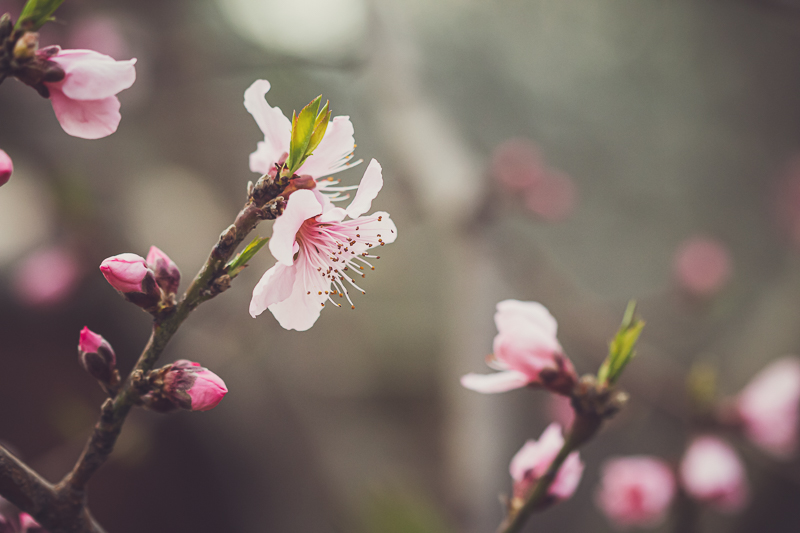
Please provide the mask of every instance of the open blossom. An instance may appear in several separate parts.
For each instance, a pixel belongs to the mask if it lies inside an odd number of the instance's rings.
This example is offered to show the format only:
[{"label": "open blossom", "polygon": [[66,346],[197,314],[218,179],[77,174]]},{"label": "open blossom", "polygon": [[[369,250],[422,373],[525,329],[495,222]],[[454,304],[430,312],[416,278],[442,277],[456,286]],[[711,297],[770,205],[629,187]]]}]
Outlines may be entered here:
[{"label": "open blossom", "polygon": [[577,380],[577,375],[571,361],[564,355],[563,350],[556,337],[557,323],[555,319],[542,304],[535,302],[525,302],[514,300],[506,300],[497,304],[497,311],[494,317],[498,332],[493,344],[494,352],[486,364],[502,372],[485,375],[471,373],[461,377],[461,382],[464,387],[478,392],[489,393],[503,392],[533,384],[544,386],[553,391],[567,394]]},{"label": "open blossom", "polygon": [[[256,150],[250,156],[250,169],[254,172],[274,175],[276,171],[275,165],[284,163],[289,153],[292,125],[290,119],[286,117],[278,107],[271,107],[264,97],[271,87],[267,80],[257,80],[245,91],[244,104],[264,134],[264,141],[258,142]],[[338,181],[320,179],[346,169],[358,163],[349,164],[355,147],[353,126],[348,116],[336,116],[330,122],[320,143],[313,152],[296,172],[297,176],[309,176],[317,181],[314,190],[317,194],[323,194],[332,199],[336,199],[341,191],[352,189],[348,187],[337,187]]]},{"label": "open blossom", "polygon": [[90,50],[63,50],[47,48],[38,52],[56,64],[64,71],[65,77],[57,82],[45,82],[56,116],[64,131],[73,136],[88,139],[97,139],[110,135],[116,131],[121,119],[119,101],[116,94],[132,86],[136,76],[134,64],[137,60],[117,61],[109,56]]},{"label": "open blossom", "polygon": [[800,359],[792,356],[782,358],[772,363],[757,374],[736,398],[735,407],[739,419],[748,438],[761,448],[779,458],[789,458],[794,452],[797,445],[798,417],[798,409],[800,402]]},{"label": "open blossom", "polygon": [[[511,505],[516,505],[521,503],[535,484],[546,472],[564,444],[564,440],[560,425],[552,422],[545,430],[538,440],[528,440],[512,459],[510,466],[510,473],[514,482],[513,487],[514,501]],[[560,468],[548,491],[548,495],[553,503],[570,498],[576,490],[582,476],[584,465],[580,460],[578,451],[570,453]]]},{"label": "open blossom", "polygon": [[723,512],[733,513],[742,509],[748,501],[749,491],[744,467],[739,457],[729,444],[713,436],[703,436],[695,439],[688,448],[680,464],[680,474],[682,485],[688,494],[699,501],[706,503]]},{"label": "open blossom", "polygon": [[613,524],[622,529],[632,526],[654,527],[663,522],[676,493],[676,481],[671,469],[663,460],[648,456],[632,456],[608,460],[602,467],[601,486],[596,495],[596,503]]},{"label": "open blossom", "polygon": [[381,166],[373,159],[366,170],[353,200],[346,209],[334,207],[329,202],[321,203],[311,190],[299,190],[290,196],[285,211],[274,223],[269,249],[278,262],[266,272],[254,289],[249,312],[254,318],[268,308],[284,328],[305,331],[315,323],[327,300],[340,307],[333,297],[346,298],[352,307],[348,287],[364,292],[356,283],[355,276],[365,277],[364,268],[374,268],[367,260],[380,258],[372,254],[374,248],[395,242],[397,230],[389,215],[385,211],[363,216],[382,187]]},{"label": "open blossom", "polygon": [[11,159],[6,152],[0,149],[0,186],[1,186],[8,182],[13,172],[13,163]]}]

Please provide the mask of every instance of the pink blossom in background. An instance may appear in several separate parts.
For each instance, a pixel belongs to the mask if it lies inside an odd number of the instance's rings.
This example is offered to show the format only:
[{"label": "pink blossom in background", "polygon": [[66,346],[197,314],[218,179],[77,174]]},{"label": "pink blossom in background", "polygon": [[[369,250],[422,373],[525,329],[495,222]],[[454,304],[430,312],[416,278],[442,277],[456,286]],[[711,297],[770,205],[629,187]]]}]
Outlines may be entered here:
[{"label": "pink blossom in background", "polygon": [[568,431],[571,428],[575,418],[575,412],[572,406],[571,399],[567,396],[556,394],[548,394],[546,400],[546,411],[549,418],[558,423]]},{"label": "pink blossom in background", "polygon": [[[560,426],[556,423],[552,423],[545,430],[539,440],[528,440],[512,459],[510,466],[510,473],[514,482],[513,491],[515,499],[524,499],[536,482],[544,475],[564,444],[564,440]],[[547,493],[555,502],[570,498],[574,493],[581,479],[584,468],[584,464],[580,461],[579,452],[571,453],[563,463]]]},{"label": "pink blossom in background", "polygon": [[680,465],[680,476],[683,487],[690,496],[723,512],[734,513],[744,508],[749,498],[749,490],[744,466],[736,452],[730,445],[718,438],[711,436],[704,436],[694,439],[685,453]]},{"label": "pink blossom in background", "polygon": [[143,288],[143,282],[148,275],[153,275],[144,258],[135,254],[129,253],[123,253],[106,259],[100,264],[100,269],[106,279],[114,288],[123,293],[128,293],[145,292]]},{"label": "pink blossom in background", "polygon": [[20,302],[33,307],[54,305],[62,301],[71,295],[80,278],[81,270],[79,263],[70,250],[56,246],[38,250],[28,255],[17,265],[12,279],[13,289]]},{"label": "pink blossom in background", "polygon": [[632,526],[645,527],[655,527],[663,522],[676,493],[676,481],[671,469],[663,460],[648,456],[633,456],[612,459],[605,462],[602,468],[600,488],[596,494],[596,503],[600,509],[617,528],[624,529]]},{"label": "pink blossom in background", "polygon": [[569,175],[560,171],[550,170],[536,184],[525,191],[525,206],[532,212],[547,222],[562,222],[571,216],[577,206],[577,188]]},{"label": "pink blossom in background", "polygon": [[130,47],[123,37],[123,29],[118,19],[105,15],[98,15],[85,18],[71,24],[67,42],[70,48],[76,49],[93,50],[112,57],[122,57],[130,55]]},{"label": "pink blossom in background", "polygon": [[492,176],[503,186],[512,191],[520,191],[536,185],[542,180],[546,172],[537,146],[532,140],[521,138],[516,138],[505,141],[497,146],[492,154],[491,169]]},{"label": "pink blossom in background", "polygon": [[195,411],[207,411],[217,406],[228,392],[227,388],[223,380],[218,376],[198,363],[186,360],[179,360],[174,363],[164,379],[164,386],[167,395],[171,396],[177,405]]},{"label": "pink blossom in background", "polygon": [[0,186],[1,186],[8,182],[13,172],[13,163],[11,159],[6,152],[0,149]]},{"label": "pink blossom in background", "polygon": [[330,202],[322,203],[311,190],[298,190],[290,196],[284,213],[275,221],[268,247],[278,262],[265,273],[254,289],[249,312],[254,318],[268,308],[284,328],[305,331],[315,323],[327,300],[339,307],[334,297],[346,298],[353,308],[347,286],[364,292],[355,282],[355,276],[364,277],[365,268],[373,269],[367,259],[380,257],[372,255],[378,247],[394,242],[397,235],[396,227],[387,213],[377,212],[368,216],[361,216],[369,210],[383,183],[380,166],[374,158],[368,166],[353,200],[347,209],[333,207]]},{"label": "pink blossom in background", "polygon": [[[324,196],[332,200],[339,198],[342,191],[354,189],[356,187],[337,187],[338,181],[329,179],[325,180],[320,179],[351,167],[361,162],[350,163],[355,147],[353,126],[348,116],[337,116],[332,119],[320,144],[295,173],[299,176],[308,176],[316,180],[315,193],[322,202]],[[257,80],[245,91],[244,104],[247,110],[253,117],[264,135],[264,141],[258,142],[256,151],[250,155],[250,170],[262,174],[275,174],[275,164],[284,163],[289,152],[291,132],[291,122],[278,107],[271,107],[264,98],[271,85],[265,80]]]},{"label": "pink blossom in background", "polygon": [[[73,136],[86,139],[97,139],[110,135],[116,131],[121,119],[119,98],[115,94],[132,86],[136,77],[134,64],[137,60],[117,61],[109,56],[90,50],[59,50],[55,55],[49,56],[49,60],[55,63],[65,71],[65,78],[59,82],[45,83],[50,93],[50,99],[57,118],[65,132]],[[53,49],[44,49],[39,52],[48,55]]]},{"label": "pink blossom in background", "polygon": [[567,394],[577,380],[577,375],[571,361],[563,354],[563,350],[556,337],[557,323],[555,319],[542,304],[535,302],[524,302],[516,300],[506,300],[497,304],[497,311],[494,317],[498,332],[493,344],[494,354],[486,363],[500,372],[484,375],[471,373],[461,377],[461,384],[468,389],[483,393],[494,393],[507,391],[533,384],[545,386],[550,389]]},{"label": "pink blossom in background", "polygon": [[695,236],[681,243],[675,253],[673,261],[673,268],[675,279],[680,287],[693,296],[708,297],[717,293],[728,283],[732,275],[732,264],[729,252],[726,246],[717,240],[702,236]]},{"label": "pink blossom in background", "polygon": [[800,402],[800,359],[794,356],[788,356],[773,362],[756,375],[736,398],[735,407],[747,437],[767,452],[779,458],[787,459],[793,455],[797,447],[798,409]]}]

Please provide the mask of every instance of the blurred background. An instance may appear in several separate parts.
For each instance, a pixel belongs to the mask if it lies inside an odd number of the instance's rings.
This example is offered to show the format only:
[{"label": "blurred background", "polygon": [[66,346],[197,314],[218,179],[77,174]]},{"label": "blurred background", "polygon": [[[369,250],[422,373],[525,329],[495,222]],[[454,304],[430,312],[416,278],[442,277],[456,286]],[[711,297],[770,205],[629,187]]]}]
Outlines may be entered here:
[{"label": "blurred background", "polygon": [[[86,325],[113,343],[122,370],[130,369],[149,335],[149,317],[118,297],[96,268],[104,257],[159,246],[181,266],[185,287],[245,200],[249,155],[263,136],[242,104],[244,90],[258,77],[273,83],[267,100],[290,114],[322,92],[336,115],[349,115],[356,129],[356,157],[381,161],[386,185],[373,206],[391,213],[400,233],[365,281],[366,296],[356,295],[356,311],[328,308],[309,332],[284,331],[268,312],[254,320],[246,312],[252,287],[274,260],[263,251],[227,292],[199,309],[174,338],[163,360],[194,359],[223,377],[231,392],[213,412],[164,415],[135,411],[125,427],[114,456],[90,484],[91,511],[110,532],[482,533],[494,531],[504,512],[497,496],[511,492],[508,463],[526,439],[537,437],[557,413],[544,392],[525,390],[487,397],[461,388],[458,379],[464,372],[487,372],[483,359],[492,349],[494,305],[505,298],[542,301],[559,321],[559,338],[580,372],[595,372],[630,298],[636,298],[646,324],[639,353],[620,383],[631,395],[630,406],[581,452],[587,467],[576,497],[533,518],[526,531],[613,531],[592,502],[601,463],[610,455],[655,454],[677,464],[691,431],[683,379],[696,360],[716,368],[721,394],[734,394],[767,362],[800,348],[800,3],[790,1],[584,0],[67,0],[42,33],[42,45],[95,49],[119,59],[138,58],[136,84],[121,94],[123,120],[116,134],[96,142],[73,138],[61,131],[48,102],[14,79],[0,85],[0,147],[14,159],[15,173],[0,195],[0,439],[52,481],[72,467],[96,419],[103,394],[76,362],[78,331]],[[755,496],[743,515],[701,514],[702,532],[795,532],[800,530],[800,462],[777,462],[739,441]],[[20,13],[21,0],[0,0],[0,12]],[[359,182],[364,165],[339,175],[348,185]],[[674,531],[674,518],[656,530]]]}]

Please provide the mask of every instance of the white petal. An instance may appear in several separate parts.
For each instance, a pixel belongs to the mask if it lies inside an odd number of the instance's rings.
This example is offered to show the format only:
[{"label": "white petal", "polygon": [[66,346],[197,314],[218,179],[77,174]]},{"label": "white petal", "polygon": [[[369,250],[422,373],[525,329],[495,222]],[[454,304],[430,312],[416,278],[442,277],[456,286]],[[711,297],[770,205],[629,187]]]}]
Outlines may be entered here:
[{"label": "white petal", "polygon": [[296,276],[296,270],[294,266],[287,266],[277,262],[272,268],[268,269],[254,288],[249,310],[250,314],[255,318],[259,315],[271,305],[286,300],[291,294]]},{"label": "white petal", "polygon": [[136,59],[124,61],[117,61],[109,56],[88,50],[64,50],[51,59],[64,69],[66,75],[64,80],[60,85],[60,89],[67,97],[78,100],[98,100],[110,97],[132,86],[136,78],[135,65]]},{"label": "white petal", "polygon": [[[278,107],[271,107],[264,97],[271,87],[267,80],[256,80],[244,93],[244,104],[246,109],[254,118],[265,137],[263,144],[259,143],[258,149],[251,156],[251,171],[266,173],[283,154],[288,152],[291,132],[291,122]],[[268,169],[263,171],[253,167],[253,156],[260,168],[263,163]]]},{"label": "white petal", "polygon": [[120,108],[120,102],[116,96],[112,96],[98,100],[76,100],[68,98],[59,90],[51,88],[50,93],[50,99],[57,118],[64,131],[70,135],[85,139],[98,139],[110,135],[116,131],[121,119]]},{"label": "white petal", "polygon": [[319,317],[322,307],[328,296],[325,292],[330,290],[330,282],[316,272],[306,263],[302,255],[298,258],[297,273],[291,294],[288,298],[279,303],[273,304],[269,308],[282,327],[288,330],[306,331],[314,324]]},{"label": "white petal", "polygon": [[461,377],[461,384],[466,388],[477,392],[486,393],[493,393],[504,392],[526,386],[530,380],[522,373],[512,370],[509,371],[483,375],[471,373]]},{"label": "white petal", "polygon": [[321,213],[322,207],[311,190],[301,190],[292,193],[288,201],[287,206],[282,215],[278,217],[273,226],[273,234],[269,242],[269,248],[273,256],[280,262],[286,265],[293,265],[294,247],[296,235],[304,221]]},{"label": "white petal", "polygon": [[315,178],[319,178],[336,173],[347,168],[347,163],[355,147],[353,126],[348,116],[337,116],[330,122],[323,138],[319,145],[307,159],[297,172],[298,175],[309,175]]},{"label": "white petal", "polygon": [[380,164],[374,159],[372,159],[366,170],[356,193],[355,197],[347,209],[348,215],[354,219],[362,215],[370,209],[371,203],[383,186],[383,182]]}]

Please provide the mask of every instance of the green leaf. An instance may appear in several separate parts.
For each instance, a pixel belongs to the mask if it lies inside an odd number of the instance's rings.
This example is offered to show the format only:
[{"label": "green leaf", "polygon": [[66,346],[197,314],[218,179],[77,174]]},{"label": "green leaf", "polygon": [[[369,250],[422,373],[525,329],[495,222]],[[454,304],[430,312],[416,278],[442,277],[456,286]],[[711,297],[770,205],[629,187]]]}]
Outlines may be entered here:
[{"label": "green leaf", "polygon": [[36,31],[47,22],[53,20],[52,15],[64,0],[28,0],[15,26],[15,29],[23,29],[29,31]]},{"label": "green leaf", "polygon": [[328,108],[328,103],[327,101],[319,113],[316,120],[313,133],[312,134],[303,160],[314,153],[312,152],[317,148],[325,134],[330,120],[331,112]]},{"label": "green leaf", "polygon": [[247,264],[269,240],[268,238],[255,237],[237,256],[226,265],[227,273],[231,278],[236,277],[247,265]]},{"label": "green leaf", "polygon": [[321,94],[299,112],[299,114],[293,116],[289,158],[287,164],[290,173],[294,173],[299,168],[303,161],[307,151],[311,137],[314,131],[321,99]]},{"label": "green leaf", "polygon": [[602,385],[612,385],[617,381],[628,362],[636,355],[635,347],[645,323],[635,316],[636,301],[631,301],[627,306],[621,326],[609,346],[609,354],[601,366],[598,373],[598,382]]}]

